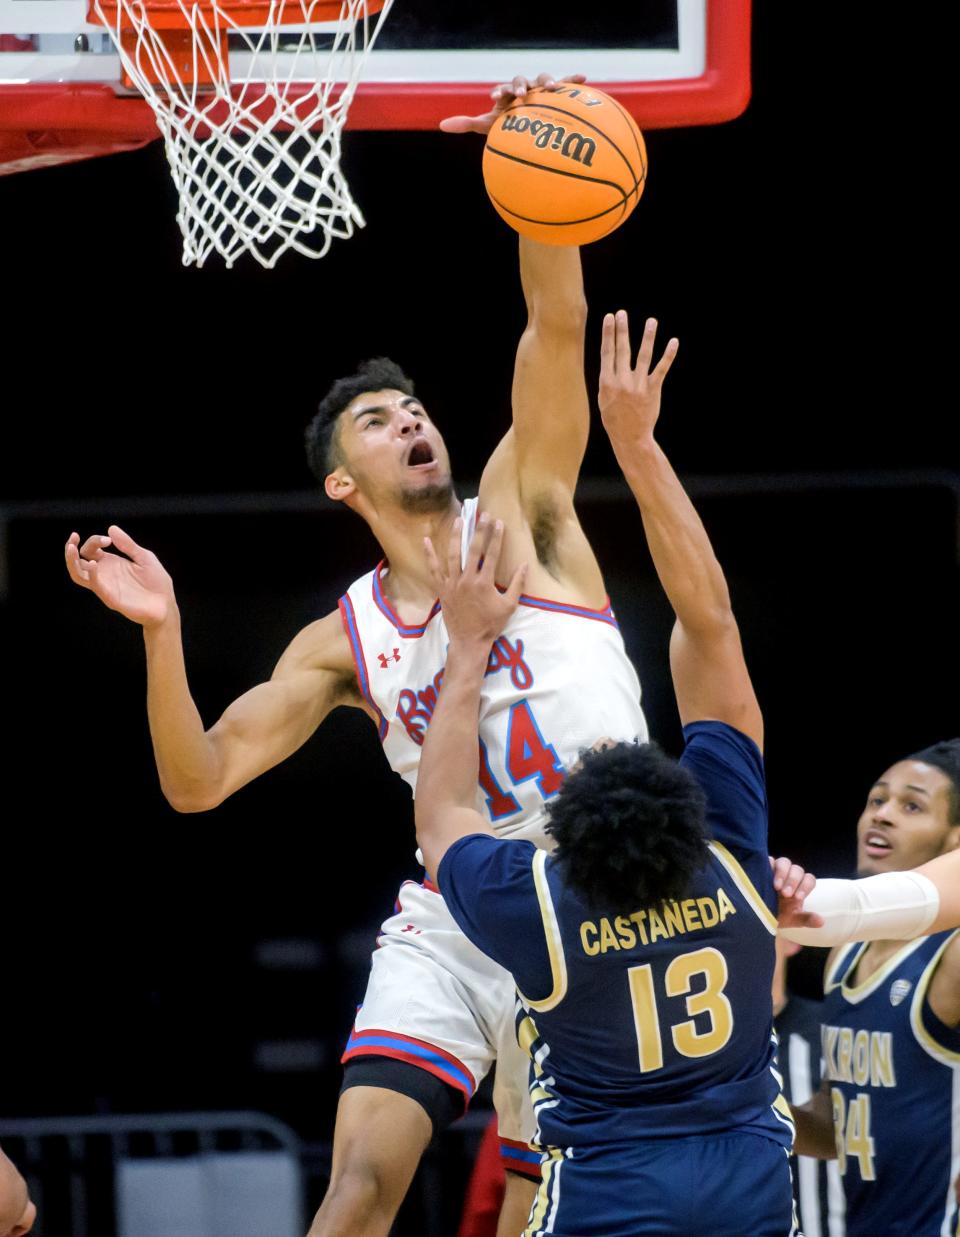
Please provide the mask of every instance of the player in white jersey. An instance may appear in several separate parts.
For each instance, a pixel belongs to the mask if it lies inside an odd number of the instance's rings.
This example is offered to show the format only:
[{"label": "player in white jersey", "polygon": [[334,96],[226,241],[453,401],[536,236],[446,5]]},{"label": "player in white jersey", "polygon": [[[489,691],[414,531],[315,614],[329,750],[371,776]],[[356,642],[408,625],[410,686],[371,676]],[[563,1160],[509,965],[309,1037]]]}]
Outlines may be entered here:
[{"label": "player in white jersey", "polygon": [[[299,632],[269,679],[243,695],[207,730],[189,692],[172,581],[157,559],[116,526],[83,542],[73,533],[65,550],[71,579],[144,628],[148,673],[148,715],[162,789],[175,809],[208,810],[299,748],[337,705],[361,707],[377,724],[393,765],[411,782],[442,669],[445,637],[423,551],[424,535],[444,544],[460,510],[442,437],[399,367],[381,358],[333,385],[308,432],[308,455],[328,494],[363,517],[384,550],[384,564],[349,590],[338,609]],[[527,599],[491,661],[478,794],[498,829],[535,834],[542,805],[555,791],[583,736],[645,737],[637,680],[622,648],[597,563],[573,509],[573,494],[587,439],[590,411],[583,375],[585,304],[578,251],[520,240],[520,272],[529,318],[517,351],[512,394],[513,423],[482,472],[479,498],[483,508],[510,528],[502,559],[505,572],[528,562]],[[330,1187],[310,1236],[386,1234],[433,1131],[455,1118],[500,1049],[514,1057],[498,1070],[497,1102],[511,1171],[500,1232],[521,1230],[534,1190],[519,1173],[539,1177],[539,1158],[527,1150],[526,1069],[512,1032],[513,981],[462,937],[428,879],[402,888],[395,917],[385,923],[366,996],[346,1053],[345,1082],[337,1116]],[[528,88],[523,78],[499,89],[493,111],[483,117],[453,119],[446,128],[484,132],[498,110]],[[458,413],[469,407],[469,387],[453,394]]]},{"label": "player in white jersey", "polygon": [[[558,791],[566,770],[595,738],[597,724],[605,725],[604,733],[647,735],[639,704],[640,689],[610,607],[590,608],[524,594],[517,610],[494,645],[481,697],[480,728],[482,736],[476,807],[488,817],[498,834],[523,836],[544,845],[544,805]],[[384,750],[392,768],[415,790],[421,749],[441,684],[449,640],[442,612],[435,606],[423,624],[405,625],[387,601],[383,563],[353,584],[340,602],[340,611],[351,642],[358,679],[377,718]],[[478,500],[470,498],[462,506],[464,553],[474,533]]]}]

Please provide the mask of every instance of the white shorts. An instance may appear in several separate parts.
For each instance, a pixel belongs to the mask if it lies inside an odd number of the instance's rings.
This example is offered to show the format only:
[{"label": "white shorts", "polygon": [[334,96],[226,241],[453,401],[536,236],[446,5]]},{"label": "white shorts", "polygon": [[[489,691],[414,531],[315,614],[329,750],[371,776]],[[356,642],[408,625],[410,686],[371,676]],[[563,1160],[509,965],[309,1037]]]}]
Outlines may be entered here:
[{"label": "white shorts", "polygon": [[497,1061],[494,1095],[505,1166],[539,1177],[540,1155],[527,1149],[536,1128],[528,1088],[529,1059],[517,1044],[515,1024],[516,992],[512,976],[480,951],[462,934],[434,883],[406,881],[399,890],[396,913],[384,922],[372,959],[372,968],[364,999],[342,1059],[344,1063],[365,1056],[391,1057],[426,1070],[463,1094],[465,1107],[490,1067]]}]

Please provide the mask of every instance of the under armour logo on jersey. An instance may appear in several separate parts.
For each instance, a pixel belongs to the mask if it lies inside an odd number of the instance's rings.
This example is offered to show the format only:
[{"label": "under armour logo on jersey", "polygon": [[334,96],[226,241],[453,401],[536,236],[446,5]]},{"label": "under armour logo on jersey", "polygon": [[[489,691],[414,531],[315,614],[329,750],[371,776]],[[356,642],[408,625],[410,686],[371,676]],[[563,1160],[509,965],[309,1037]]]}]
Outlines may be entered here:
[{"label": "under armour logo on jersey", "polygon": [[904,979],[897,979],[891,986],[889,994],[890,1003],[894,1006],[899,1005],[908,995],[912,989],[912,985],[911,981]]},{"label": "under armour logo on jersey", "polygon": [[391,654],[380,653],[377,655],[380,663],[381,668],[387,669],[389,661],[399,662],[401,657],[399,648],[394,648]]}]

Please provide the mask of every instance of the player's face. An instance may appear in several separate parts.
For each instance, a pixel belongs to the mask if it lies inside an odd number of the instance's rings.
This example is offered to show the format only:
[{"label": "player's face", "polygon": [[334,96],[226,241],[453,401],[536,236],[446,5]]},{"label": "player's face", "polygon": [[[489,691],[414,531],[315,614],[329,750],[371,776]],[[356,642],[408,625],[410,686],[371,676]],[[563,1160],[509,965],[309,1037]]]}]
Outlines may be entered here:
[{"label": "player's face", "polygon": [[393,389],[361,394],[351,402],[341,415],[338,429],[340,450],[359,491],[376,503],[386,498],[398,501],[405,510],[427,512],[446,509],[453,494],[448,454],[441,435],[417,399]]},{"label": "player's face", "polygon": [[911,869],[956,846],[958,830],[949,823],[951,780],[938,769],[919,761],[906,760],[897,763],[885,772],[870,790],[858,827],[857,864],[858,875],[865,876],[887,871]]}]

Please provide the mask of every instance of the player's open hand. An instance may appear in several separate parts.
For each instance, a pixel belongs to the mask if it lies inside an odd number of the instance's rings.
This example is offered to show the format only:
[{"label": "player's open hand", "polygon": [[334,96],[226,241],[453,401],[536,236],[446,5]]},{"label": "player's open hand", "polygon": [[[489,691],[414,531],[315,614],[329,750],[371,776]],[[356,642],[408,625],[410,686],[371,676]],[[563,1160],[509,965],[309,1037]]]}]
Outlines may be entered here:
[{"label": "player's open hand", "polygon": [[440,121],[440,127],[444,132],[459,133],[473,132],[484,134],[488,132],[499,115],[517,100],[522,100],[530,89],[539,88],[555,91],[562,83],[582,84],[587,79],[581,74],[569,75],[558,80],[548,73],[540,73],[533,83],[523,76],[516,76],[511,82],[498,84],[491,92],[491,98],[495,101],[492,109],[483,114],[474,116],[458,115],[447,117]]},{"label": "player's open hand", "polygon": [[807,912],[803,909],[806,898],[816,885],[816,878],[802,867],[785,857],[774,859],[770,857],[774,888],[779,897],[778,924],[779,928],[814,928],[823,926],[823,917],[813,912]]},{"label": "player's open hand", "polygon": [[461,539],[462,521],[459,517],[453,525],[444,562],[437,554],[429,537],[424,538],[425,550],[433,584],[436,590],[451,643],[480,648],[486,653],[499,636],[518,604],[526,574],[526,564],[517,568],[507,588],[503,591],[496,585],[495,574],[502,548],[504,531],[502,522],[481,513],[464,564],[461,568]]},{"label": "player's open hand", "polygon": [[[175,599],[172,581],[156,555],[140,546],[118,526],[110,525],[107,535],[95,535],[87,538],[81,546],[77,532],[71,533],[65,548],[66,566],[71,579],[78,585],[95,593],[105,605],[146,628],[159,625],[175,611]],[[111,546],[121,553],[108,552]]]},{"label": "player's open hand", "polygon": [[678,352],[679,342],[675,337],[669,340],[657,365],[651,369],[657,325],[656,319],[647,318],[635,366],[632,361],[628,315],[623,309],[614,314],[605,314],[602,331],[599,406],[604,426],[615,448],[650,437],[659,415],[662,385]]}]

